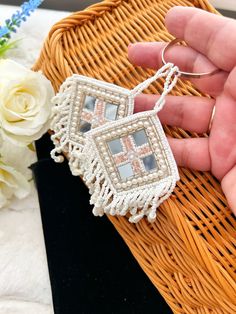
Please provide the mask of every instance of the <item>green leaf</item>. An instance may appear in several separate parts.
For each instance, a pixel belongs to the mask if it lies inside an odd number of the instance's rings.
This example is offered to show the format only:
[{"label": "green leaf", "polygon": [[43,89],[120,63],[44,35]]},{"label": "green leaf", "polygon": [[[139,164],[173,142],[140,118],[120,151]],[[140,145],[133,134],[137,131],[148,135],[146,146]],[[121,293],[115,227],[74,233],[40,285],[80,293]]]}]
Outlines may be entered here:
[{"label": "green leaf", "polygon": [[0,47],[0,57],[3,57],[4,55],[8,50],[16,48],[19,41],[23,40],[21,39],[17,39],[19,40],[16,40],[12,42],[9,43],[7,42],[1,46]]},{"label": "green leaf", "polygon": [[32,143],[27,146],[31,151],[36,152],[35,146],[34,143]]}]

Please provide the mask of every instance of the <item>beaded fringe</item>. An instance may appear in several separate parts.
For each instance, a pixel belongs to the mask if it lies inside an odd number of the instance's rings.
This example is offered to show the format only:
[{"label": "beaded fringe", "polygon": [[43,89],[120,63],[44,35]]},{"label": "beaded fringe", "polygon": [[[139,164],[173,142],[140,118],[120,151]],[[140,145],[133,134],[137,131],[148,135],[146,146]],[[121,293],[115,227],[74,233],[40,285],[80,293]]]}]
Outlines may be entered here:
[{"label": "beaded fringe", "polygon": [[114,190],[113,189],[110,183],[107,179],[102,166],[96,154],[96,150],[91,143],[87,143],[84,148],[83,153],[77,154],[77,161],[72,167],[72,171],[74,172],[79,168],[74,168],[79,166],[80,170],[83,175],[83,179],[88,187],[91,195],[90,204],[94,205],[93,212],[94,216],[102,216],[105,214],[125,216],[129,213],[129,221],[132,223],[137,223],[146,215],[149,222],[154,222],[156,218],[156,210],[162,202],[168,198],[174,190],[175,184],[171,178],[167,178],[155,185],[144,186],[143,188],[130,190],[131,191],[124,191],[119,193]]},{"label": "beaded fringe", "polygon": [[[50,128],[55,132],[51,137],[55,147],[51,153],[51,157],[57,162],[61,162],[65,159],[61,154],[64,152],[69,161],[69,165],[73,175],[80,175],[88,186],[91,197],[90,203],[94,205],[93,212],[94,216],[101,216],[105,214],[124,216],[128,214],[130,223],[138,223],[145,215],[150,223],[156,220],[156,210],[163,201],[169,198],[175,187],[178,176],[172,174],[157,182],[151,182],[136,188],[130,188],[126,187],[121,191],[116,185],[116,189],[112,183],[100,157],[94,143],[89,138],[89,136],[81,136],[76,128],[78,127],[78,122],[79,104],[81,91],[78,88],[78,76],[72,76],[63,83],[60,89],[60,94],[54,97],[52,101],[53,105],[54,117]],[[158,78],[165,77],[165,83],[163,92],[155,105],[154,110],[148,113],[155,116],[163,107],[165,103],[165,97],[175,85],[179,76],[178,68],[171,64],[167,64],[158,70],[154,76],[141,83],[128,93],[129,99],[133,99]],[[107,88],[106,83],[93,80],[93,84],[100,84],[104,89]],[[88,81],[93,79],[79,77],[80,80]],[[130,110],[128,115],[132,116]],[[130,103],[130,108],[132,108],[132,103]],[[126,121],[124,116],[122,121]],[[137,114],[132,117],[138,117]],[[117,120],[116,124],[120,124]],[[165,142],[165,138],[161,139]]]},{"label": "beaded fringe", "polygon": [[65,82],[61,88],[67,89],[67,93],[64,94],[64,98],[62,101],[57,95],[52,99],[53,111],[54,115],[53,119],[51,123],[51,129],[55,132],[51,137],[55,147],[51,152],[51,156],[54,160],[54,161],[59,163],[64,161],[64,156],[61,154],[65,153],[69,159],[69,165],[71,169],[73,175],[80,175],[81,173],[78,166],[78,160],[77,156],[81,151],[83,147],[82,145],[70,139],[68,126],[71,119],[71,104],[70,106],[71,98],[75,89],[75,85],[71,84],[71,82]]}]

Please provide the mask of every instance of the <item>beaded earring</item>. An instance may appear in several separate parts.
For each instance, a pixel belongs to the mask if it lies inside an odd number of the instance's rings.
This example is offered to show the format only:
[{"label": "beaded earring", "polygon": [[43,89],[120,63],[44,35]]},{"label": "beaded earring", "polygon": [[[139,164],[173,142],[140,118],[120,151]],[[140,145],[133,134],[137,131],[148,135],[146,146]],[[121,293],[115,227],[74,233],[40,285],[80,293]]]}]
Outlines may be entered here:
[{"label": "beaded earring", "polygon": [[[165,103],[165,97],[177,82],[178,74],[178,68],[169,63],[158,70],[154,76],[141,83],[132,90],[128,90],[115,85],[78,75],[74,75],[66,80],[61,87],[59,92],[53,100],[55,113],[52,125],[54,133],[52,137],[55,147],[51,154],[55,161],[59,162],[63,160],[63,156],[58,156],[62,151],[67,153],[71,170],[74,175],[82,175],[85,182],[89,188],[91,196],[91,202],[94,206],[93,214],[101,217],[104,213],[114,215],[124,215],[129,214],[129,221],[135,223],[145,216],[152,222],[156,217],[156,208],[166,199],[170,196],[179,178],[177,167],[160,122],[156,113],[161,110]],[[134,98],[152,83],[160,77],[166,77],[163,93],[160,97],[153,110],[136,114],[133,114]]]},{"label": "beaded earring", "polygon": [[108,122],[123,118],[133,113],[134,102],[134,98],[131,92],[127,89],[91,78],[74,74],[63,83],[58,94],[52,100],[54,116],[51,127],[54,133],[51,137],[56,148],[51,153],[52,158],[57,162],[63,161],[63,156],[59,156],[63,152],[67,152],[69,159],[69,164],[73,164],[73,155],[77,152],[79,152],[84,145],[85,133],[94,128]]},{"label": "beaded earring", "polygon": [[[171,195],[179,178],[178,170],[170,148],[157,114],[163,107],[165,103],[165,96],[175,85],[179,76],[178,72],[178,68],[168,63],[168,69],[165,73],[166,79],[163,92],[153,110],[138,113],[116,121],[107,124],[90,131],[85,134],[85,145],[81,153],[78,157],[81,173],[86,184],[89,188],[91,199],[90,203],[94,205],[93,214],[101,217],[104,213],[112,215],[119,215],[123,216],[129,214],[129,222],[136,223],[146,215],[150,223],[156,219],[156,210],[159,205]],[[151,78],[138,86],[136,90],[142,90],[148,86],[152,80]],[[166,66],[160,69],[156,77],[162,77]]]},{"label": "beaded earring", "polygon": [[138,85],[133,90],[129,90],[116,85],[80,75],[75,74],[65,80],[65,82],[61,85],[59,93],[52,99],[53,111],[54,115],[51,125],[51,129],[54,133],[51,138],[55,146],[51,153],[51,157],[57,162],[61,162],[65,159],[61,154],[62,152],[66,153],[69,160],[69,165],[74,176],[80,174],[78,162],[76,155],[80,152],[85,143],[85,135],[88,131],[97,127],[123,118],[133,114],[134,106],[134,98],[139,94],[154,81],[158,78],[166,76],[170,66],[167,64],[152,77]]}]

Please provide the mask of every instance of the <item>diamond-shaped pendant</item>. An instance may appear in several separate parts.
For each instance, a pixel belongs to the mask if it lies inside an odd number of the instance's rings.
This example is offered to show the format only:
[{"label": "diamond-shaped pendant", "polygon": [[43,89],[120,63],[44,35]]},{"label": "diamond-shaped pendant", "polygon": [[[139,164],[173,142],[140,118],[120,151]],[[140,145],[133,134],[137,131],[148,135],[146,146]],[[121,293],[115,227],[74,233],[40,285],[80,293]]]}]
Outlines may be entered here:
[{"label": "diamond-shaped pendant", "polygon": [[91,197],[91,204],[94,204],[93,214],[101,216],[105,213],[113,215],[125,215],[130,212],[129,222],[138,222],[142,217],[147,216],[150,222],[154,221],[156,217],[156,209],[163,201],[169,197],[179,179],[178,170],[170,148],[162,127],[155,111],[150,111],[139,113],[97,128],[86,133],[86,143],[80,158],[81,170],[83,174],[83,178],[90,189]]},{"label": "diamond-shaped pendant", "polygon": [[[129,214],[129,221],[136,223],[146,215],[150,223],[155,220],[157,207],[171,195],[179,178],[177,167],[157,114],[163,107],[165,103],[165,97],[176,84],[179,76],[178,68],[172,64],[168,63],[158,70],[154,75],[130,90],[115,85],[79,75],[74,75],[66,80],[61,87],[60,91],[54,99],[54,116],[51,127],[54,132],[52,139],[56,147],[50,154],[57,163],[63,160],[61,153],[67,153],[71,170],[74,175],[83,175],[83,178],[90,190],[91,198],[90,202],[94,205],[93,214],[101,217],[104,213],[112,215],[124,215]],[[164,89],[152,111],[145,112],[132,115],[134,106],[134,98],[159,77],[165,77]]]},{"label": "diamond-shaped pendant", "polygon": [[67,152],[70,158],[70,164],[73,163],[73,155],[78,153],[84,145],[85,134],[90,130],[115,120],[121,119],[133,113],[134,101],[134,96],[131,91],[113,84],[101,81],[91,78],[75,74],[67,79],[62,85],[59,92],[53,99],[54,109],[54,116],[51,128],[54,132],[52,139],[55,145],[55,149],[51,153],[52,157],[57,161],[62,161],[62,156],[57,155],[63,152]]}]

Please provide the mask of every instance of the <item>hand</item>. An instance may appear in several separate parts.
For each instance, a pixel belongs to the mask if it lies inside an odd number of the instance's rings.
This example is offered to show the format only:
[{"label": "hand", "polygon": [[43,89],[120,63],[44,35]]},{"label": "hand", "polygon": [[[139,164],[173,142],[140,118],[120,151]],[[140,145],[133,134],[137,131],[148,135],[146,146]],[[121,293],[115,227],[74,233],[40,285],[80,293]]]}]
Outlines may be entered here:
[{"label": "hand", "polygon": [[[202,171],[211,171],[214,176],[221,181],[222,187],[229,204],[236,215],[236,21],[193,8],[181,7],[173,7],[166,16],[166,24],[168,31],[176,37],[185,40],[189,47],[177,46],[173,47],[166,52],[166,60],[172,62],[185,72],[207,72],[219,68],[220,72],[211,77],[191,80],[202,92],[210,94],[214,99],[190,96],[168,96],[164,109],[158,114],[162,123],[200,133],[208,132],[214,106],[215,112],[209,138],[178,139],[170,139],[169,142],[178,165]],[[129,60],[136,65],[156,69],[161,67],[161,51],[166,43],[138,43],[129,45]],[[153,95],[140,95],[136,100],[135,108],[136,112],[151,109],[159,96]]]}]

